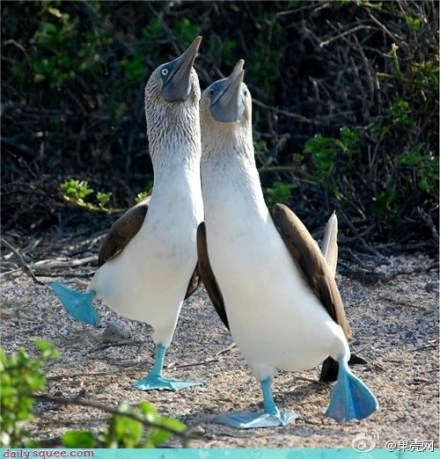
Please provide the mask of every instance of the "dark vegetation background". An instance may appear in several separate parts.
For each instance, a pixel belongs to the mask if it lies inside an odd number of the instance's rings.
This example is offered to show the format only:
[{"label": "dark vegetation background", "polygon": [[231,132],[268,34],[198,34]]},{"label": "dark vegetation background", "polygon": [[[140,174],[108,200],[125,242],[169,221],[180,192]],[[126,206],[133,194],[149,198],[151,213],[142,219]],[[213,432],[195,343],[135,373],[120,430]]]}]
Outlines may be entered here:
[{"label": "dark vegetation background", "polygon": [[[12,240],[53,231],[69,233],[83,223],[90,232],[107,229],[116,217],[103,209],[123,209],[133,205],[136,194],[151,187],[153,176],[148,154],[142,90],[150,74],[158,65],[176,57],[200,33],[204,38],[196,65],[202,88],[230,71],[238,59],[245,58],[245,80],[254,96],[254,132],[257,161],[269,206],[281,200],[290,204],[316,235],[334,209],[338,212],[342,243],[362,249],[373,243],[385,250],[438,250],[438,3],[434,1],[369,2],[360,0],[323,2],[288,1],[282,2],[63,2],[57,1],[1,2],[2,122],[2,229]],[[95,209],[92,213],[65,201],[60,185],[71,179],[89,182],[64,186],[64,195]]]}]

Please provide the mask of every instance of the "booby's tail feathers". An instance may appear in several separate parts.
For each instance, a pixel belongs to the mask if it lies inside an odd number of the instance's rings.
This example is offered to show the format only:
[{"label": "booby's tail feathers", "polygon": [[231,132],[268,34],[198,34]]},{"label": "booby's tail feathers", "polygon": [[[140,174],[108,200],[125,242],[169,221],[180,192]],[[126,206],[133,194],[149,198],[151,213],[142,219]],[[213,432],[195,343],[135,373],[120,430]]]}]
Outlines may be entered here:
[{"label": "booby's tail feathers", "polygon": [[[319,380],[321,382],[329,382],[336,381],[338,376],[339,366],[338,362],[333,359],[332,357],[328,357],[323,363],[323,364]],[[348,362],[350,366],[356,365],[369,364],[366,360],[352,353]]]},{"label": "booby's tail feathers", "polygon": [[338,222],[337,217],[335,211],[328,221],[325,229],[325,233],[321,245],[321,249],[322,253],[328,264],[332,273],[334,278],[336,274],[337,263],[338,259],[338,245],[337,240],[338,226]]},{"label": "booby's tail feathers", "polygon": [[69,314],[77,320],[96,327],[99,325],[100,321],[99,317],[92,304],[95,294],[94,292],[79,292],[58,282],[51,282],[50,285],[58,297],[64,307]]},{"label": "booby's tail feathers", "polygon": [[378,409],[378,403],[376,398],[369,388],[358,378],[351,372],[345,359],[340,358],[339,361],[339,370],[337,382],[331,393],[331,399],[326,415],[342,423],[344,423],[352,419],[364,419]]}]

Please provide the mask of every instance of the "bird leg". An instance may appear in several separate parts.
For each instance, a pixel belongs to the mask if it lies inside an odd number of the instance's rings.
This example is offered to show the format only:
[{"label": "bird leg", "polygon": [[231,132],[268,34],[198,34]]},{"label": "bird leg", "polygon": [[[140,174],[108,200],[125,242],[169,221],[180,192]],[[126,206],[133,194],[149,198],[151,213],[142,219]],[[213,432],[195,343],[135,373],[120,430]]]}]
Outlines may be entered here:
[{"label": "bird leg", "polygon": [[271,388],[272,380],[271,378],[267,378],[261,382],[263,394],[264,408],[264,413],[252,412],[230,412],[215,419],[214,422],[231,426],[232,427],[247,429],[255,428],[284,426],[294,421],[299,416],[294,412],[280,412],[277,407],[274,401]]},{"label": "bird leg", "polygon": [[139,389],[144,390],[163,390],[178,391],[178,390],[194,386],[203,385],[205,382],[196,382],[167,378],[163,376],[163,368],[165,355],[167,348],[159,343],[156,348],[154,363],[150,371],[146,376],[135,383],[134,386]]}]

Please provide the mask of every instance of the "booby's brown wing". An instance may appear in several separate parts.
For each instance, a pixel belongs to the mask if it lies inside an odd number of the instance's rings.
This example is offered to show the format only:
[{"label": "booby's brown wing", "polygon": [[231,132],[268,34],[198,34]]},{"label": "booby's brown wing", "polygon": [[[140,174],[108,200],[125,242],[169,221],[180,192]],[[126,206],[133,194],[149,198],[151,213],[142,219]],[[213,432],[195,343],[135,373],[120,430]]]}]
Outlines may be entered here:
[{"label": "booby's brown wing", "polygon": [[201,280],[199,272],[200,271],[199,266],[199,264],[197,264],[188,286],[185,298],[186,299],[192,295],[198,288],[200,284]]},{"label": "booby's brown wing", "polygon": [[224,304],[223,297],[210,264],[208,253],[206,234],[206,227],[204,222],[199,224],[197,231],[198,270],[200,276],[204,284],[210,298],[220,318],[229,330],[229,326],[226,311]]},{"label": "booby's brown wing", "polygon": [[[294,261],[300,269],[304,277],[334,321],[341,326],[347,338],[352,337],[352,332],[345,315],[344,305],[330,267],[329,267],[316,242],[299,218],[286,206],[282,204],[276,204],[273,211],[273,220],[277,229]],[[336,380],[338,371],[338,363],[329,357],[324,361],[319,381],[331,381]],[[349,363],[359,363],[355,355]]]},{"label": "booby's brown wing", "polygon": [[306,280],[334,321],[342,327],[347,338],[351,337],[351,330],[347,321],[345,314],[343,302],[337,286],[330,269],[316,242],[299,218],[286,206],[282,204],[276,204],[273,211],[273,220],[277,229],[292,257],[295,263],[300,267],[302,274]]},{"label": "booby's brown wing", "polygon": [[[148,196],[138,204],[130,209],[117,220],[112,226],[101,244],[98,260],[98,266],[102,266],[104,263],[120,254],[131,239],[137,234],[144,222],[146,217],[151,196]],[[198,287],[200,283],[200,278],[196,268],[190,280],[185,298],[188,298]]]},{"label": "booby's brown wing", "polygon": [[98,259],[98,266],[101,266],[108,261],[121,253],[130,240],[135,236],[140,229],[145,219],[148,210],[148,206],[151,196],[149,196],[135,206],[130,209],[117,220],[113,224],[102,242]]}]

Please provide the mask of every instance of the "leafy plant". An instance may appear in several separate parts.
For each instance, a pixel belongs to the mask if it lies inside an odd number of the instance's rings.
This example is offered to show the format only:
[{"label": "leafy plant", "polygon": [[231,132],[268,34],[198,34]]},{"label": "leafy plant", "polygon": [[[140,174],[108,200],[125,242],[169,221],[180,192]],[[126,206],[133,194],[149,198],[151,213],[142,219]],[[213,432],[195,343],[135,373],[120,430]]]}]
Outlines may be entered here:
[{"label": "leafy plant", "polygon": [[194,38],[202,33],[200,26],[192,21],[188,18],[182,18],[174,23],[172,30],[178,41],[182,44],[182,48],[187,47],[194,39]]},{"label": "leafy plant", "polygon": [[85,205],[84,199],[88,196],[94,193],[94,189],[90,188],[88,182],[86,181],[74,179],[69,179],[61,184],[61,190],[65,199],[75,201],[79,205]]},{"label": "leafy plant", "polygon": [[406,152],[396,156],[395,161],[396,165],[406,168],[408,172],[412,172],[412,176],[420,189],[438,197],[439,167],[439,157],[428,153],[422,144],[417,144]]},{"label": "leafy plant", "polygon": [[65,201],[90,211],[95,211],[109,213],[120,213],[124,210],[105,207],[110,201],[112,194],[111,192],[97,192],[94,196],[98,204],[95,204],[86,198],[91,197],[95,193],[94,189],[90,187],[87,181],[75,179],[69,179],[60,184],[60,186],[62,197]]},{"label": "leafy plant", "polygon": [[55,346],[49,342],[37,339],[36,344],[40,352],[38,358],[32,358],[25,351],[20,350],[9,356],[0,348],[1,396],[0,433],[0,446],[5,448],[22,447],[39,447],[38,443],[31,438],[28,430],[23,427],[23,422],[30,422],[34,417],[33,411],[35,400],[47,400],[61,404],[74,404],[97,408],[112,415],[107,424],[98,435],[88,430],[68,431],[59,440],[59,445],[70,448],[154,448],[162,446],[170,439],[177,435],[185,441],[189,438],[186,434],[186,425],[179,420],[160,415],[152,405],[144,401],[139,403],[138,407],[132,407],[125,403],[120,404],[117,409],[80,399],[69,399],[57,398],[38,393],[44,390],[46,380],[43,370],[44,365],[47,361],[58,357],[58,352]]},{"label": "leafy plant", "polygon": [[120,404],[117,409],[111,409],[95,404],[86,404],[86,406],[94,406],[112,414],[107,425],[101,433],[95,434],[87,430],[69,431],[64,434],[61,441],[63,446],[73,448],[156,448],[162,446],[170,439],[177,435],[185,436],[186,427],[181,421],[158,414],[155,408],[149,403],[144,401],[139,403],[138,407],[133,407],[125,403]]},{"label": "leafy plant", "polygon": [[[323,206],[328,211],[339,205],[363,235],[383,241],[429,238],[435,247],[438,216],[438,143],[439,59],[436,23],[439,2],[391,2],[363,0],[327,2],[324,7],[318,2],[241,2],[239,7],[233,2],[194,2],[189,8],[186,2],[65,2],[50,0],[37,2],[2,2],[2,82],[4,98],[2,117],[2,148],[8,159],[2,169],[2,213],[5,230],[44,231],[53,214],[47,212],[47,196],[55,206],[59,204],[53,191],[65,177],[94,177],[97,183],[106,183],[106,192],[113,192],[111,201],[95,192],[81,198],[83,209],[104,212],[114,203],[127,208],[132,198],[152,175],[151,164],[146,158],[145,120],[143,110],[143,86],[156,66],[177,56],[197,34],[205,36],[196,66],[202,89],[222,74],[227,74],[240,57],[246,60],[245,81],[253,95],[253,128],[258,138],[270,143],[270,156],[256,148],[257,161],[265,175],[266,196],[274,193],[289,196],[276,182],[297,183],[302,189],[290,198],[307,219],[315,220],[317,207]],[[285,136],[287,142],[276,143]]]},{"label": "leafy plant", "polygon": [[144,190],[146,191],[142,191],[137,194],[134,200],[136,204],[142,201],[143,200],[148,196],[149,192],[150,191]]},{"label": "leafy plant", "polygon": [[[122,213],[126,210],[111,207],[107,207],[112,197],[112,192],[95,192],[93,188],[91,188],[87,181],[70,178],[60,184],[60,189],[62,197],[65,201],[91,212],[102,212],[112,214]],[[147,197],[152,186],[152,181],[149,180],[147,190],[139,192],[134,199],[135,205]],[[97,203],[92,202],[89,198],[93,198]]]},{"label": "leafy plant", "polygon": [[78,73],[92,71],[100,61],[101,57],[98,50],[102,44],[109,45],[113,39],[98,28],[82,34],[78,17],[73,17],[68,13],[64,11],[63,5],[57,5],[53,2],[48,2],[42,12],[42,17],[39,26],[31,40],[31,44],[43,51],[45,56],[41,59],[33,54],[28,55],[28,64],[34,71],[34,82],[39,83],[46,81],[56,87],[62,87],[68,82],[76,78]]},{"label": "leafy plant", "polygon": [[[353,158],[358,154],[359,142],[361,136],[360,131],[343,127],[340,131],[340,137],[326,136],[317,134],[306,142],[304,148],[304,155],[311,159],[313,166],[311,174],[309,178],[324,186],[333,192],[336,196],[338,195],[337,184],[335,178],[336,175],[340,175],[344,170],[347,174],[351,175],[353,171]],[[336,174],[335,166],[337,162],[338,169]]]},{"label": "leafy plant", "polygon": [[33,410],[35,401],[33,394],[38,391],[44,389],[46,379],[43,372],[43,367],[47,360],[58,358],[58,352],[52,344],[37,338],[36,344],[40,352],[39,358],[32,358],[25,350],[20,350],[9,356],[0,347],[0,363],[1,399],[0,404],[1,408],[0,415],[0,445],[5,448],[31,446],[32,442],[28,438],[29,433],[22,422],[33,420]]},{"label": "leafy plant", "polygon": [[284,183],[276,180],[272,186],[266,189],[266,199],[268,207],[271,208],[277,203],[285,203],[289,201],[292,197],[292,193],[297,187],[297,185],[292,183]]}]

